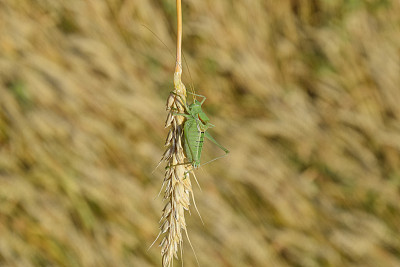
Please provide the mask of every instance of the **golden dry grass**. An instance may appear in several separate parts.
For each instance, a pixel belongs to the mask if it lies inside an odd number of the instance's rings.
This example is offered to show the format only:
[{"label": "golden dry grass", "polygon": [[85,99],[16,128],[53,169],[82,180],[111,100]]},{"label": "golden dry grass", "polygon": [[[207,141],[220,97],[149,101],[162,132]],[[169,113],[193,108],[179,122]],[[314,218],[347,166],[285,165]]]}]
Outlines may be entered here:
[{"label": "golden dry grass", "polygon": [[[231,151],[228,157],[207,165],[197,172],[203,191],[196,194],[197,203],[205,223],[204,227],[196,213],[187,218],[188,229],[201,266],[400,266],[400,104],[400,5],[398,1],[383,0],[283,1],[262,0],[234,1],[188,1],[183,2],[184,22],[183,47],[197,93],[210,96],[203,106],[215,126],[211,133]],[[161,266],[160,248],[147,249],[157,234],[159,216],[163,206],[161,198],[154,200],[162,183],[163,171],[151,174],[163,151],[165,102],[173,86],[174,58],[143,24],[150,28],[173,50],[175,19],[174,1],[106,0],[102,1],[2,0],[0,7],[0,266]],[[194,255],[185,241],[184,266],[196,266]],[[219,148],[205,144],[203,161],[219,155]],[[184,69],[184,82],[190,83],[188,71]]]}]

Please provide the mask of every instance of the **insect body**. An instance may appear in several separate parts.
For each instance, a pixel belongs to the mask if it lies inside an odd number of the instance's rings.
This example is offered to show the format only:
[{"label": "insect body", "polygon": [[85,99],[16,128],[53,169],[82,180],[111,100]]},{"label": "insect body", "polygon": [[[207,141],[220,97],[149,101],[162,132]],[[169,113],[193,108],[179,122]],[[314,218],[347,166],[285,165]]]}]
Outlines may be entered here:
[{"label": "insect body", "polygon": [[200,102],[195,99],[192,104],[188,106],[184,103],[182,103],[187,113],[178,113],[174,114],[183,116],[187,119],[184,124],[184,146],[185,152],[190,164],[196,169],[200,166],[200,161],[203,145],[204,137],[210,140],[225,152],[225,154],[210,161],[209,162],[213,161],[222,157],[229,153],[229,150],[228,150],[217,142],[206,130],[215,126],[209,123],[209,119],[206,114],[202,110],[202,105],[207,98],[203,96],[191,93],[204,99]]}]

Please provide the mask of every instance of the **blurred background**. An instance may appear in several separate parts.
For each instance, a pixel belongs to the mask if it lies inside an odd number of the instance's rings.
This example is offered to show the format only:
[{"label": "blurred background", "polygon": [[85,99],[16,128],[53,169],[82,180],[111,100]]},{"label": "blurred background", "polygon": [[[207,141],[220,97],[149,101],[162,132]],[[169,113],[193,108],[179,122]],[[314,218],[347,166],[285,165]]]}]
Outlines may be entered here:
[{"label": "blurred background", "polygon": [[[193,183],[197,205],[204,221],[204,226],[193,208],[187,215],[189,234],[201,266],[400,266],[400,2],[396,0],[249,0],[243,1],[183,0],[184,25],[183,48],[189,69],[184,68],[184,83],[193,85],[197,93],[208,97],[203,107],[216,127],[209,132],[231,152],[228,156],[204,166],[196,172],[202,191]],[[167,131],[164,127],[166,98],[173,87],[174,56],[176,31],[175,0],[100,0],[0,0],[0,266],[161,266],[160,247],[148,248],[158,234],[158,223],[164,203],[161,197],[155,199],[162,184],[164,165],[152,173],[162,155]],[[224,154],[210,142],[205,145],[202,162]],[[194,255],[185,239],[183,256],[185,266],[196,266]]]}]

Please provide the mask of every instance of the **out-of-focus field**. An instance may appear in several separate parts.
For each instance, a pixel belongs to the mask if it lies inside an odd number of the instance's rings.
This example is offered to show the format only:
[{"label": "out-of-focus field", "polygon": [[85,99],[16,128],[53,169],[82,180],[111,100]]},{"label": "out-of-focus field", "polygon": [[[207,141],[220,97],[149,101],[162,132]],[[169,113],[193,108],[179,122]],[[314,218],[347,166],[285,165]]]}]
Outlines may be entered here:
[{"label": "out-of-focus field", "polygon": [[[204,226],[193,208],[187,218],[189,234],[201,266],[354,266],[373,267],[400,266],[400,2],[387,0],[312,0],[298,1],[249,0],[243,1],[183,0],[184,28],[183,48],[191,74],[184,68],[184,81],[188,87],[193,81],[196,92],[208,97],[203,107],[216,127],[211,130],[212,135],[232,152],[228,156],[203,167],[196,172],[203,191],[195,187],[195,195]],[[156,198],[163,179],[163,166],[151,174],[164,150],[163,145],[167,132],[164,128],[166,97],[173,88],[174,55],[145,27],[150,28],[171,50],[175,49],[175,1],[103,0],[0,0],[0,266],[161,266],[160,249],[156,246],[146,251],[157,235],[163,197]],[[223,154],[215,145],[205,144],[203,162]],[[196,266],[193,252],[185,239],[184,266]]]}]

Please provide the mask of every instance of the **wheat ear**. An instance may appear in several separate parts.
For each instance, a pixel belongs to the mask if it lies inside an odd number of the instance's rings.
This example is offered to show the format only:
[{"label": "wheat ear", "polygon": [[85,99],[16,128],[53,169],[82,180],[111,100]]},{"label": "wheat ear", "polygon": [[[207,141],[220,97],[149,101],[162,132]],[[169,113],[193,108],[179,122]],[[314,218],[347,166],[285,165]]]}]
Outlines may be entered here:
[{"label": "wheat ear", "polygon": [[174,91],[169,94],[166,105],[168,113],[165,125],[169,130],[165,144],[167,147],[162,159],[167,162],[167,166],[163,183],[162,188],[165,186],[165,193],[164,198],[167,202],[162,213],[160,231],[159,236],[165,234],[160,244],[161,248],[162,262],[163,267],[172,266],[174,257],[178,259],[178,248],[180,248],[182,256],[183,231],[187,235],[186,223],[184,215],[185,210],[189,210],[190,202],[190,194],[193,194],[187,166],[185,163],[185,156],[183,148],[183,129],[185,117],[174,114],[179,113],[185,113],[184,104],[186,104],[186,88],[181,79],[182,74],[181,53],[182,29],[181,0],[176,0],[177,10],[177,20],[178,24],[177,31],[177,49],[176,66],[174,76]]}]

